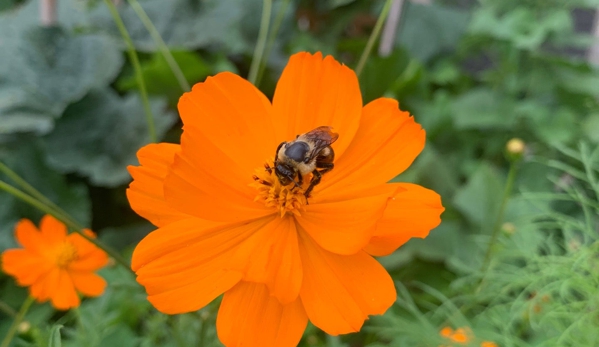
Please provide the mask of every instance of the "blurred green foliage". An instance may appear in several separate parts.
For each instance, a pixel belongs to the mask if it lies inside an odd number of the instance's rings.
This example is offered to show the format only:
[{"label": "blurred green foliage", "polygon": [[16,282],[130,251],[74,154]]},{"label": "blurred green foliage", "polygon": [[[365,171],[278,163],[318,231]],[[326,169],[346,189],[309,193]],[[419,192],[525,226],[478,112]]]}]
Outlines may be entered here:
[{"label": "blurred green foliage", "polygon": [[[398,99],[402,108],[410,111],[427,131],[427,147],[412,167],[396,180],[417,182],[440,193],[444,203],[443,223],[424,240],[412,240],[393,255],[380,259],[397,281],[398,302],[386,315],[370,319],[361,333],[330,338],[310,325],[300,345],[333,347],[382,346],[437,346],[446,342],[437,334],[442,327],[470,327],[478,340],[494,341],[500,346],[599,346],[599,279],[597,275],[599,190],[599,136],[599,69],[585,62],[584,51],[593,42],[589,34],[576,29],[573,12],[599,8],[598,0],[515,0],[443,1],[425,5],[406,0],[399,25],[392,38],[393,48],[389,56],[372,55],[359,79],[365,103],[382,96]],[[125,166],[136,164],[135,151],[149,141],[137,84],[120,35],[102,1],[58,0],[58,26],[47,29],[38,25],[38,1],[0,0],[0,160],[81,222],[99,232],[100,239],[127,253],[152,227],[130,211],[123,192],[130,179]],[[32,328],[21,332],[13,346],[162,346],[219,346],[214,324],[218,302],[197,312],[176,316],[161,315],[147,302],[142,288],[122,269],[111,267],[100,273],[111,283],[103,297],[85,300],[79,309],[65,313],[54,312],[49,305],[35,305],[26,317]],[[221,70],[247,75],[259,27],[261,6],[260,0],[144,0],[140,1],[191,85]],[[273,18],[284,8],[282,24],[270,51],[259,87],[270,97],[288,56],[300,50],[323,51],[354,67],[384,3],[379,0],[302,0],[285,7],[275,0]],[[165,141],[176,142],[180,133],[175,104],[183,91],[144,26],[127,3],[118,7],[139,54],[159,136]],[[42,214],[5,193],[0,193],[0,250],[14,246],[13,225],[20,217],[38,220]],[[17,310],[27,293],[0,273],[0,337],[9,329],[12,310]],[[526,142],[525,158],[518,163],[514,188],[507,197],[504,213],[500,213],[509,164],[505,156],[505,143],[516,136]],[[488,267],[483,262],[496,227],[501,233],[490,251]]]}]

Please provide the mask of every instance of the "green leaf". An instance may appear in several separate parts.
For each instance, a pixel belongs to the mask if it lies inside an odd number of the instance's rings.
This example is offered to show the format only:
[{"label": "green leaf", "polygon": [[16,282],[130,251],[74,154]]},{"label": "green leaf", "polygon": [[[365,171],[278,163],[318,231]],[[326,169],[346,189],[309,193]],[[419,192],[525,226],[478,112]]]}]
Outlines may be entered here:
[{"label": "green leaf", "polygon": [[554,66],[555,78],[560,82],[560,86],[570,92],[574,93],[592,95],[596,95],[599,84],[599,68],[584,65],[573,67],[556,65],[558,66]]},{"label": "green leaf", "polygon": [[64,325],[57,324],[59,325],[54,325],[51,330],[48,345],[48,347],[60,347],[62,346],[60,329],[62,329]]},{"label": "green leaf", "polygon": [[513,126],[516,119],[512,101],[504,97],[491,89],[482,87],[472,89],[456,98],[451,107],[453,114],[455,127],[458,129],[490,129],[494,128],[509,129]]},{"label": "green leaf", "polygon": [[540,17],[538,11],[524,7],[517,7],[500,16],[493,8],[488,7],[476,11],[471,23],[470,32],[474,34],[481,34],[512,42],[518,48],[531,50],[538,48],[548,37],[550,33],[561,33],[572,31],[572,26],[569,12],[564,9],[558,9],[547,11]]},{"label": "green leaf", "polygon": [[459,173],[454,170],[450,159],[441,153],[430,143],[424,149],[410,169],[393,179],[392,182],[416,182],[439,193],[444,200],[451,197],[460,184]]},{"label": "green leaf", "polygon": [[593,114],[589,115],[583,123],[583,130],[590,141],[595,142],[593,143],[599,144],[599,113],[595,114]]},{"label": "green leaf", "polygon": [[[90,202],[88,196],[87,188],[81,184],[68,183],[62,175],[54,171],[46,164],[43,152],[39,141],[29,136],[23,136],[19,141],[8,144],[6,154],[0,156],[0,158],[4,163],[45,196],[70,214],[83,225],[90,225]],[[27,218],[37,223],[42,216],[42,212],[2,191],[0,197],[0,249],[11,247],[15,245],[13,229],[16,222],[21,218]],[[10,184],[15,184],[0,173],[0,179]]]},{"label": "green leaf", "polygon": [[433,4],[429,5],[416,4],[412,2],[407,2],[402,17],[402,21],[397,38],[397,44],[403,46],[414,56],[422,61],[426,61],[445,51],[453,51],[466,30],[470,15],[468,12],[460,9]]},{"label": "green leaf", "polygon": [[468,236],[463,230],[463,226],[456,222],[444,220],[439,226],[431,231],[427,237],[423,239],[419,238],[413,238],[391,255],[379,258],[380,263],[390,270],[401,268],[414,259],[417,258],[433,262],[442,262],[449,258],[456,253],[461,253],[464,238]]},{"label": "green leaf", "polygon": [[[55,130],[44,138],[48,162],[53,168],[65,173],[76,172],[89,177],[92,183],[96,185],[112,187],[125,183],[130,179],[126,167],[137,163],[136,154],[137,150],[149,142],[146,119],[140,98],[136,95],[129,95],[122,98],[110,89],[104,89],[93,91],[80,101],[68,107],[62,118],[57,121]],[[171,113],[165,112],[166,102],[159,100],[151,100],[151,107],[153,111],[156,128],[158,135],[162,136],[176,120]]]},{"label": "green leaf", "polygon": [[463,213],[468,220],[475,225],[484,227],[484,229],[490,229],[495,220],[503,194],[503,180],[493,168],[487,164],[483,163],[471,176],[466,184],[457,191],[453,201],[456,208]]},{"label": "green leaf", "polygon": [[329,0],[324,2],[327,4],[323,7],[327,10],[332,10],[338,7],[344,6],[354,2],[357,0]]},{"label": "green leaf", "polygon": [[[209,0],[205,1],[191,0],[148,0],[139,2],[165,42],[170,47],[192,49],[218,44],[226,47],[232,51],[241,51],[246,47],[241,35],[240,24],[244,17],[247,4],[242,5],[241,0]],[[120,14],[131,37],[137,50],[148,52],[157,50],[155,43],[142,23],[131,7],[122,4],[119,9]],[[105,6],[99,6],[91,15],[91,24],[93,28],[109,32],[115,38],[121,39],[121,36],[111,16]]]},{"label": "green leaf", "polygon": [[538,123],[533,129],[537,136],[542,139],[545,143],[550,144],[566,143],[575,140],[580,133],[578,122],[579,124],[578,116],[569,109],[565,108],[561,108],[550,113],[543,121]]},{"label": "green leaf", "polygon": [[19,2],[19,0],[0,0],[0,11],[4,11],[12,8],[18,4]]},{"label": "green leaf", "polygon": [[402,79],[402,75],[408,66],[409,58],[405,51],[397,49],[390,55],[386,57],[372,56],[368,61],[364,69],[364,73],[361,75],[360,82],[364,104],[384,95],[397,83]]},{"label": "green leaf", "polygon": [[[148,93],[167,97],[170,105],[175,105],[183,92],[180,87],[173,73],[162,54],[156,52],[150,60],[142,63],[142,72]],[[198,82],[213,72],[211,68],[197,53],[182,51],[171,52],[175,60],[181,69],[187,81],[191,84]],[[117,86],[120,91],[137,90],[138,86],[137,81],[134,75],[130,75],[118,79]]]},{"label": "green leaf", "polygon": [[60,117],[67,105],[82,98],[90,89],[107,85],[112,81],[120,69],[123,62],[122,56],[117,46],[106,37],[94,34],[84,35],[72,35],[59,28],[45,28],[37,27],[28,30],[21,36],[0,40],[0,115],[0,134],[8,134],[16,132],[28,132],[47,133],[52,129],[54,120]]}]

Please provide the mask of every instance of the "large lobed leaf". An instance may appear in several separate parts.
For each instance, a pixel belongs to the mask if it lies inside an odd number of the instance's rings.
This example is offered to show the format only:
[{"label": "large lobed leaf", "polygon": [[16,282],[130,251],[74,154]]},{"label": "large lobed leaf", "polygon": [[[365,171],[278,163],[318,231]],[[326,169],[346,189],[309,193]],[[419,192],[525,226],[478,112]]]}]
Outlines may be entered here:
[{"label": "large lobed leaf", "polygon": [[51,28],[31,27],[19,35],[0,40],[0,115],[0,134],[8,134],[18,132],[35,132],[41,134],[51,131],[55,119],[59,118],[69,104],[80,99],[92,88],[107,85],[115,78],[123,63],[123,58],[116,44],[107,37],[95,34],[81,35],[73,35],[60,28]]},{"label": "large lobed leaf", "polygon": [[[50,165],[61,172],[76,172],[89,177],[93,184],[103,186],[113,187],[128,181],[129,177],[126,166],[137,163],[136,153],[139,148],[150,142],[149,138],[148,127],[140,98],[136,95],[129,95],[122,98],[110,89],[102,89],[93,91],[80,101],[68,107],[64,113],[63,117],[56,122],[56,129],[44,138],[47,156]],[[161,137],[176,120],[172,114],[165,112],[166,104],[163,100],[153,99],[151,103],[157,134]]]}]

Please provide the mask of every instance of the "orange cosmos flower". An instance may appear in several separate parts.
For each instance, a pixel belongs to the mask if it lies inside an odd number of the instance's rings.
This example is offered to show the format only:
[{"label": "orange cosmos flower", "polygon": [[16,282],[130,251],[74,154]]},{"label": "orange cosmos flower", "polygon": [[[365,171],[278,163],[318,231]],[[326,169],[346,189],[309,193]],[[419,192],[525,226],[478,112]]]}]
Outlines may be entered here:
[{"label": "orange cosmos flower", "polygon": [[[439,331],[440,337],[443,337],[453,342],[459,345],[464,345],[469,343],[475,338],[472,332],[469,328],[459,328],[454,331],[451,327],[445,327]],[[483,341],[480,343],[480,347],[498,347],[494,342],[488,341]],[[438,347],[446,347],[448,346],[442,345]]]},{"label": "orange cosmos flower", "polygon": [[[78,234],[74,233],[67,235],[67,227],[50,215],[46,215],[41,219],[39,231],[30,220],[23,219],[16,224],[15,232],[17,240],[24,248],[20,249],[8,249],[2,253],[2,270],[6,273],[15,277],[18,284],[22,286],[28,286],[30,295],[40,302],[50,300],[53,306],[58,309],[63,310],[79,306],[80,302],[77,291],[88,296],[98,296],[102,294],[106,285],[105,279],[93,273],[107,264],[108,258],[106,253]],[[92,238],[94,233],[87,229],[83,231]]]},{"label": "orange cosmos flower", "polygon": [[[226,346],[296,346],[308,321],[332,335],[359,331],[367,316],[383,314],[397,299],[393,281],[386,271],[372,256],[388,255],[412,237],[424,237],[439,224],[443,208],[438,194],[415,184],[387,182],[408,167],[424,147],[425,133],[408,113],[399,110],[396,100],[380,98],[363,107],[358,82],[355,73],[329,56],[323,59],[321,54],[300,53],[292,56],[278,83],[272,103],[249,82],[231,73],[221,73],[194,86],[192,91],[183,95],[178,104],[184,128],[180,144],[150,144],[137,152],[141,166],[128,168],[134,179],[126,193],[132,208],[159,228],[139,243],[133,254],[132,265],[138,280],[146,289],[149,301],[161,312],[173,314],[198,310],[224,293],[217,320],[218,336]],[[275,151],[282,141],[289,141],[320,126],[331,126],[340,137],[332,146],[335,152],[334,170],[325,174],[308,199],[303,195],[311,178],[306,177],[302,187],[282,186],[272,168]]]}]

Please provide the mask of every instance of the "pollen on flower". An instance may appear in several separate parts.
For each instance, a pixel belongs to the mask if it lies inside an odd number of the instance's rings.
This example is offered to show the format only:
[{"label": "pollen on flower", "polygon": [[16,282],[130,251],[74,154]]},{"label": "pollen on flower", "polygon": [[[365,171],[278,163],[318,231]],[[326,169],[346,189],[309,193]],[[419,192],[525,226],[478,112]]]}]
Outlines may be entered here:
[{"label": "pollen on flower", "polygon": [[[269,163],[265,163],[264,167],[256,170],[256,174],[253,176],[254,182],[250,184],[258,190],[258,194],[254,200],[264,202],[267,207],[271,207],[279,211],[282,217],[289,213],[299,216],[301,215],[300,210],[303,210],[307,202],[305,195],[305,185],[300,188],[291,183],[285,186],[282,185],[276,175],[270,161]],[[309,178],[306,180],[309,182]]]},{"label": "pollen on flower", "polygon": [[57,247],[55,255],[56,263],[58,267],[64,268],[68,266],[72,261],[76,260],[78,256],[76,247],[72,243],[68,242],[64,242],[59,246]]}]

